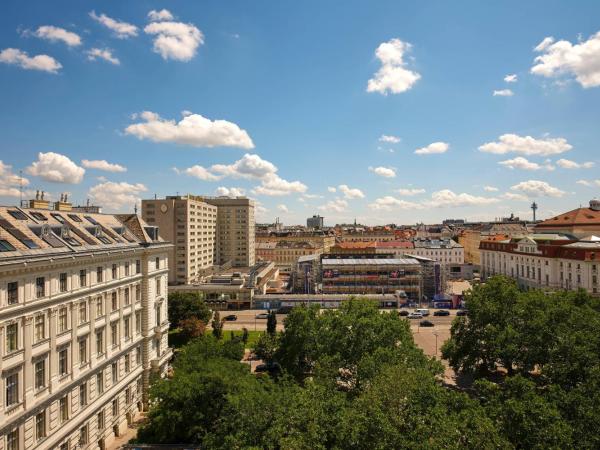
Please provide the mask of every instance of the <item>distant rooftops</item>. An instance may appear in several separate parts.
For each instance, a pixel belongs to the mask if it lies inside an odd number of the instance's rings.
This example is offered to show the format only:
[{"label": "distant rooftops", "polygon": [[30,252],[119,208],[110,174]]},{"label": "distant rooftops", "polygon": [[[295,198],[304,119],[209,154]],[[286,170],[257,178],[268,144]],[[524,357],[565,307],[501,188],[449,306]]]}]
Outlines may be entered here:
[{"label": "distant rooftops", "polygon": [[414,258],[382,258],[378,259],[372,258],[356,258],[334,259],[324,258],[322,261],[322,265],[325,266],[332,265],[330,266],[341,265],[376,265],[380,266],[385,265],[416,265],[420,263]]}]

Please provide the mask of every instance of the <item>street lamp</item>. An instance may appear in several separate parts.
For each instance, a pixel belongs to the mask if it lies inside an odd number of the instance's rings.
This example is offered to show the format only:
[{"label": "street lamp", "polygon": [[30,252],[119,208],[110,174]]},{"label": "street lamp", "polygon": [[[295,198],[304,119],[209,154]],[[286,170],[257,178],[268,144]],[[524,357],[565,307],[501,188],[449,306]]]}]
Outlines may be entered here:
[{"label": "street lamp", "polygon": [[433,334],[435,337],[435,355],[437,359],[438,353],[438,335],[437,331],[434,331]]}]

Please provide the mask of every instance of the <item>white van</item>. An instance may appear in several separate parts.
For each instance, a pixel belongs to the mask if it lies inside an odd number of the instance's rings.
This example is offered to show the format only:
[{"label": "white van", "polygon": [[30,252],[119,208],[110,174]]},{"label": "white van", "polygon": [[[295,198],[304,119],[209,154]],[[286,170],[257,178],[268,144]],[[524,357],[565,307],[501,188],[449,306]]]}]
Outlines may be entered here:
[{"label": "white van", "polygon": [[419,313],[423,316],[429,316],[430,312],[429,313],[429,309],[423,308],[419,309],[416,309],[415,312]]}]

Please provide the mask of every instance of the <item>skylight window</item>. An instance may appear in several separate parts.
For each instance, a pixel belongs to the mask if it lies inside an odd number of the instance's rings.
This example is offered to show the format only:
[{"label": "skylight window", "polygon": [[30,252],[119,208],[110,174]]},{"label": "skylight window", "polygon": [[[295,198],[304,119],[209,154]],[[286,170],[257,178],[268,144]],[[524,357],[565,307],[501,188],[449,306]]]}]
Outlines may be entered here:
[{"label": "skylight window", "polygon": [[8,210],[8,213],[13,217],[18,220],[28,220],[29,218],[26,214],[21,211],[17,210]]}]

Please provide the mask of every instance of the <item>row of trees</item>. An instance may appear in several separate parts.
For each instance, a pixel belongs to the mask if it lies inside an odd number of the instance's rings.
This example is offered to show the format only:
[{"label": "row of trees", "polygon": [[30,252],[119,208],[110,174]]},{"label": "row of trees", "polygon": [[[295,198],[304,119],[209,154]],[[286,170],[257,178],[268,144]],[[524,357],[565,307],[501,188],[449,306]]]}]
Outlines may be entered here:
[{"label": "row of trees", "polygon": [[244,345],[239,340],[222,341],[207,333],[183,347],[174,364],[174,378],[155,382],[151,390],[151,406],[147,423],[139,430],[138,439],[141,443],[189,444],[207,448],[326,449],[451,448],[600,448],[600,303],[583,292],[547,294],[535,291],[521,292],[512,280],[496,276],[467,295],[469,316],[454,320],[450,339],[443,347],[443,355],[457,372],[473,377],[476,381],[465,392],[442,385],[443,367],[439,361],[428,357],[415,345],[408,323],[394,312],[382,314],[374,304],[364,300],[351,300],[336,311],[320,311],[314,307],[295,307],[285,320],[285,330],[263,334],[255,349],[262,356],[281,365],[282,373],[276,377],[251,375],[248,365],[240,363]]}]

